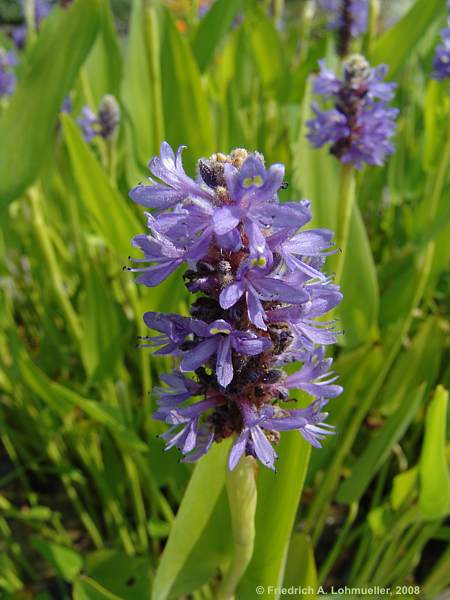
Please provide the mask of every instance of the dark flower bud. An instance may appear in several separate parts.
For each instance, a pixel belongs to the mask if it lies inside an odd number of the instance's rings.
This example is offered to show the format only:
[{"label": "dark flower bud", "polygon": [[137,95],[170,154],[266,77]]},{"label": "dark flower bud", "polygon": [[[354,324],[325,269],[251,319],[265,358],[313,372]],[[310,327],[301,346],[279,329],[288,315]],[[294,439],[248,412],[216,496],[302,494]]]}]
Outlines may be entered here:
[{"label": "dark flower bud", "polygon": [[371,69],[369,63],[362,55],[358,54],[354,54],[349,57],[344,63],[343,67],[343,71],[345,80],[353,83],[361,82],[365,82],[369,78],[371,73]]},{"label": "dark flower bud", "polygon": [[107,94],[102,99],[99,108],[98,117],[101,128],[101,135],[106,139],[112,138],[120,122],[120,108],[117,101],[113,95]]},{"label": "dark flower bud", "polygon": [[263,377],[264,384],[265,383],[267,383],[271,384],[279,382],[282,378],[283,377],[283,373],[281,370],[277,369],[272,369],[274,370],[269,370]]}]

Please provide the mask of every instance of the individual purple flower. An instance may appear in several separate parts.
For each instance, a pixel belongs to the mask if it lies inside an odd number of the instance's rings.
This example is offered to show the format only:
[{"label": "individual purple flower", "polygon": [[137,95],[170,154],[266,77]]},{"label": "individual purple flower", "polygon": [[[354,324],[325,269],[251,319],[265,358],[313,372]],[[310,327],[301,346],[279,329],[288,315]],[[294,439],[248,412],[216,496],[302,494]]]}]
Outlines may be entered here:
[{"label": "individual purple flower", "polygon": [[89,106],[84,106],[82,110],[82,114],[77,120],[86,141],[90,142],[94,137],[98,136],[108,140],[112,139],[116,132],[120,122],[120,108],[117,101],[113,95],[108,94],[103,97],[99,105],[98,114],[95,114]]},{"label": "individual purple flower", "polygon": [[[187,289],[198,296],[190,307],[190,317],[152,312],[144,313],[145,324],[156,333],[144,338],[142,345],[153,347],[157,354],[171,354],[177,362],[173,373],[161,377],[165,385],[155,388],[159,406],[153,417],[169,425],[170,429],[162,435],[167,449],[177,447],[189,463],[206,454],[213,443],[235,436],[228,467],[233,468],[244,454],[253,456],[273,470],[277,456],[273,447],[284,430],[296,430],[315,447],[333,429],[323,423],[326,416],[321,410],[328,398],[335,398],[342,390],[330,368],[332,360],[324,357],[323,346],[334,343],[338,334],[336,324],[323,318],[343,297],[324,270],[325,258],[334,251],[331,231],[319,229],[301,230],[311,218],[309,201],[279,203],[278,191],[285,186],[283,165],[276,164],[266,167],[261,154],[236,148],[228,155],[220,153],[198,160],[198,176],[194,180],[185,173],[181,160],[182,146],[175,154],[167,143],[162,143],[160,154],[150,162],[150,185],[135,186],[130,195],[134,201],[155,211],[147,214],[147,233],[135,236],[131,244],[143,252],[143,258],[129,258],[134,264],[131,270],[139,273],[138,282],[151,287],[157,285],[182,265],[187,266],[183,276]],[[310,407],[299,409],[288,397],[294,387],[313,397]],[[299,363],[297,371],[288,377],[282,367],[293,360]]]},{"label": "individual purple flower", "polygon": [[[35,0],[34,5],[34,19],[36,31],[40,31],[41,23],[45,18],[47,18],[52,8],[51,3],[47,0]],[[12,38],[17,48],[22,49],[25,45],[27,34],[27,28],[26,24],[23,24],[14,29],[12,33]],[[22,14],[24,17],[25,11],[25,1],[21,0],[20,5],[21,3]]]},{"label": "individual purple flower", "polygon": [[[441,43],[436,47],[435,54],[433,61],[433,77],[438,80],[444,80],[450,78],[450,17],[449,15],[446,28],[442,29],[440,33],[441,37]],[[447,5],[450,11],[450,1]]]},{"label": "individual purple flower", "polygon": [[259,337],[254,333],[246,331],[234,330],[231,325],[221,318],[209,324],[194,319],[191,325],[193,333],[202,340],[190,349],[183,358],[180,365],[181,371],[194,371],[204,365],[213,354],[216,358],[215,371],[219,385],[226,388],[232,380],[234,374],[233,361],[233,350],[237,353],[252,356],[261,354],[271,346],[270,339]]},{"label": "individual purple flower", "polygon": [[388,69],[385,64],[373,69],[361,55],[354,55],[344,63],[343,76],[341,80],[326,67],[323,61],[319,61],[320,73],[314,81],[314,91],[327,101],[331,100],[334,104],[334,108],[322,109],[315,102],[312,107],[316,117],[308,122],[309,131],[307,137],[314,147],[318,148],[330,143],[330,152],[344,163],[350,163],[360,170],[363,163],[382,166],[387,158],[385,157],[395,151],[391,139],[395,133],[396,121],[398,110],[388,106],[393,97],[396,84],[382,81]]},{"label": "individual purple flower", "polygon": [[15,53],[12,51],[6,51],[4,48],[0,47],[0,98],[12,95],[16,86],[16,77],[13,70],[17,63],[17,59]]},{"label": "individual purple flower", "polygon": [[360,36],[367,31],[369,12],[369,0],[320,0],[319,4],[322,9],[326,11],[329,19],[329,27],[337,32],[338,36],[338,52],[340,56],[345,56],[348,52],[352,38]]}]

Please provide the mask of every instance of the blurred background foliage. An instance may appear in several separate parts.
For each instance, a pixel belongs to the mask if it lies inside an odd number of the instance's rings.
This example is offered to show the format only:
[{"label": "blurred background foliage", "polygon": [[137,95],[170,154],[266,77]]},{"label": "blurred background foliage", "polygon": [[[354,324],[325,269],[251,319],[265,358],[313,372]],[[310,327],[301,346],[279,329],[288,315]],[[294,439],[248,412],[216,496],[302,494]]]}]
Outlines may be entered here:
[{"label": "blurred background foliage", "polygon": [[[315,225],[335,228],[339,168],[332,156],[308,147],[304,125],[310,114],[311,75],[322,57],[336,67],[333,36],[314,1],[217,0],[211,8],[199,1],[113,0],[76,0],[67,9],[56,6],[20,54],[17,92],[0,108],[0,301],[0,597],[79,600],[165,598],[213,599],[221,568],[230,560],[229,516],[224,491],[225,444],[218,447],[195,468],[178,462],[176,452],[163,453],[159,425],[150,419],[154,404],[150,389],[169,363],[136,349],[136,336],[146,334],[141,315],[145,310],[186,311],[187,295],[178,272],[157,289],[138,289],[129,273],[123,271],[133,235],[144,230],[144,216],[127,198],[128,189],[147,176],[146,164],[164,138],[174,145],[186,144],[185,166],[193,174],[197,157],[242,146],[263,152],[267,162],[286,162],[288,186],[284,198],[311,198]],[[400,110],[395,153],[385,168],[366,169],[358,176],[358,206],[354,211],[343,280],[345,298],[340,315],[345,333],[336,352],[336,368],[346,393],[330,405],[330,420],[338,429],[322,450],[313,450],[306,475],[299,467],[308,449],[293,432],[282,436],[278,474],[259,472],[256,551],[236,598],[254,599],[256,585],[398,585],[398,598],[434,598],[450,584],[449,513],[450,500],[447,395],[449,380],[450,101],[447,87],[430,79],[432,54],[447,13],[444,0],[381,3],[375,24],[360,46],[374,64],[388,63],[390,77],[399,83],[396,103]],[[99,138],[86,143],[75,120],[85,104],[95,110],[105,93],[114,94],[122,107],[120,132],[112,145]],[[17,1],[0,1],[1,44],[10,47],[9,33],[22,19]],[[73,107],[68,114],[59,111],[69,93]]]}]

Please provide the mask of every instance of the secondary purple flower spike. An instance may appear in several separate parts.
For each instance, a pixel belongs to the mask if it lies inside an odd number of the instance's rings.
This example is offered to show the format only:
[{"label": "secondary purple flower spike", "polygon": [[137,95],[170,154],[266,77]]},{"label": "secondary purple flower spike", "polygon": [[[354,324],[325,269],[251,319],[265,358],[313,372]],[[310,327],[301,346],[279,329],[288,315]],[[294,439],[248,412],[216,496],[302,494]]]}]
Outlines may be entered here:
[{"label": "secondary purple flower spike", "polygon": [[[450,78],[450,15],[447,22],[447,27],[441,31],[441,43],[437,46],[433,62],[433,68],[434,70],[433,75],[435,79],[442,80]],[[447,5],[450,11],[450,1]]]},{"label": "secondary purple flower spike", "polygon": [[[154,214],[146,213],[148,232],[133,237],[132,245],[143,252],[144,258],[130,258],[135,265],[129,269],[139,273],[138,282],[148,286],[156,286],[183,264],[189,266],[183,276],[188,290],[198,295],[190,307],[190,316],[145,312],[144,321],[156,333],[143,339],[142,345],[156,348],[156,354],[172,355],[178,363],[175,370],[162,378],[165,385],[155,388],[159,406],[154,416],[171,426],[163,435],[167,449],[175,446],[183,453],[185,461],[192,462],[206,453],[213,443],[234,435],[235,441],[228,461],[232,470],[244,454],[255,457],[273,470],[277,456],[273,447],[282,431],[295,430],[316,447],[333,429],[323,423],[327,414],[321,411],[328,399],[338,396],[342,390],[330,368],[332,360],[324,357],[323,345],[333,344],[338,333],[334,322],[325,322],[322,317],[340,302],[342,294],[323,271],[326,256],[334,250],[331,231],[317,229],[299,231],[311,218],[309,201],[279,203],[278,192],[284,185],[284,165],[278,164],[265,167],[263,155],[237,148],[228,155],[219,153],[199,160],[197,179],[190,178],[182,168],[182,146],[176,152],[164,141],[159,157],[154,157],[149,166],[154,179],[150,178],[151,185],[138,184],[129,194],[135,202],[155,210]],[[288,396],[294,387],[313,398],[310,406],[301,410]],[[283,365],[298,360],[298,371],[288,376],[283,370]]]},{"label": "secondary purple flower spike", "polygon": [[12,95],[16,86],[16,77],[13,70],[17,63],[17,59],[13,51],[8,52],[0,46],[0,98]]},{"label": "secondary purple flower spike", "polygon": [[120,122],[120,108],[114,96],[108,94],[103,97],[99,105],[98,114],[96,114],[87,106],[83,107],[82,112],[82,116],[77,119],[79,125],[83,132],[84,137],[87,142],[91,141],[95,136],[99,136],[105,139],[111,139],[114,135]]},{"label": "secondary purple flower spike", "polygon": [[369,5],[369,0],[319,0],[320,7],[326,11],[329,16],[329,25],[330,29],[336,30],[338,35],[338,40],[337,49],[340,56],[345,56],[348,52],[352,38],[355,38],[365,33],[368,27]]},{"label": "secondary purple flower spike", "polygon": [[[52,8],[51,4],[46,0],[35,0],[34,7],[34,18],[36,31],[39,31],[42,21],[47,18]],[[17,27],[12,33],[12,38],[17,48],[22,49],[25,45],[27,34],[27,28],[26,23]],[[24,0],[21,0],[22,16],[25,12],[25,4]]]},{"label": "secondary purple flower spike", "polygon": [[384,64],[372,69],[362,55],[353,55],[344,64],[342,80],[340,79],[320,61],[320,72],[314,83],[314,91],[326,100],[332,100],[335,107],[325,110],[321,109],[315,102],[312,107],[316,117],[307,123],[309,127],[308,140],[317,148],[330,143],[330,152],[339,158],[341,162],[354,164],[359,170],[364,162],[371,165],[383,165],[387,156],[395,150],[390,140],[395,132],[398,110],[389,106],[389,101],[393,98],[396,84],[382,81],[388,69]]}]

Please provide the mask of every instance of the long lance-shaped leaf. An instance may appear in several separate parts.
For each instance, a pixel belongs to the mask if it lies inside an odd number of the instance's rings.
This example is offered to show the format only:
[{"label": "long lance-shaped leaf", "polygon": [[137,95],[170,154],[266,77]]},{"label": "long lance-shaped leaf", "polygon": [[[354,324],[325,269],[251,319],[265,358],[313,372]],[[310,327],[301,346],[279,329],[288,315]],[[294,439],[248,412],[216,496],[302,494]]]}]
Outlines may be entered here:
[{"label": "long lance-shaped leaf", "polygon": [[64,98],[70,90],[81,66],[93,44],[99,27],[99,0],[78,0],[66,10],[57,10],[48,18],[31,52],[27,53],[28,62],[23,69],[23,75],[9,107],[0,120],[0,205],[4,205],[20,195],[35,179],[53,141],[53,136],[60,108]]}]

